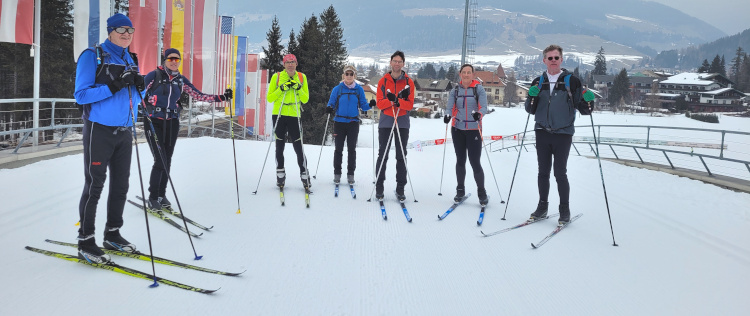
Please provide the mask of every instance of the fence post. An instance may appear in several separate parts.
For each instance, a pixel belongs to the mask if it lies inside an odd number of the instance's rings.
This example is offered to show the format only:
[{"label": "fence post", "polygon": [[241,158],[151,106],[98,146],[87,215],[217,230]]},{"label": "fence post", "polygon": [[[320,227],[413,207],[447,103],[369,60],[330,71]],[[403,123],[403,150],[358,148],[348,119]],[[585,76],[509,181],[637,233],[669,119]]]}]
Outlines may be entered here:
[{"label": "fence post", "polygon": [[722,131],[722,138],[720,150],[720,158],[724,158],[723,156],[723,152],[725,139],[725,135],[726,131]]}]

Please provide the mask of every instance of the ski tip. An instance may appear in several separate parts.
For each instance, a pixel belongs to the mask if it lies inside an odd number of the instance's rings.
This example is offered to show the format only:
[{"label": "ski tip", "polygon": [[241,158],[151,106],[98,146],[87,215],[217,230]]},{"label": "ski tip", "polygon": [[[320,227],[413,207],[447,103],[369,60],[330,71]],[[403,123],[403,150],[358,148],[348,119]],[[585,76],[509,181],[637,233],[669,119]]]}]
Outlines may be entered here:
[{"label": "ski tip", "polygon": [[483,224],[481,222],[477,221],[477,226],[481,226]]},{"label": "ski tip", "polygon": [[482,231],[479,232],[481,233],[483,237],[487,237],[487,234],[486,234]]},{"label": "ski tip", "polygon": [[537,249],[537,245],[536,247],[532,242],[531,245],[533,249]]},{"label": "ski tip", "polygon": [[412,221],[411,217],[409,220],[408,218],[408,222],[411,223]]}]

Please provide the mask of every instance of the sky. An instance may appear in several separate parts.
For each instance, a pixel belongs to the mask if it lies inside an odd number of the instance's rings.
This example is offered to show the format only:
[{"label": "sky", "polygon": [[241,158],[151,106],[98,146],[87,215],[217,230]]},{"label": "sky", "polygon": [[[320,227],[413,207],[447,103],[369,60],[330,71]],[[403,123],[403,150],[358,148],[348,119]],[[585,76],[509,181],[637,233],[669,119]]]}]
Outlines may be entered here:
[{"label": "sky", "polygon": [[750,3],[746,0],[719,0],[711,1],[712,5],[707,5],[707,2],[703,0],[653,0],[651,1],[664,4],[679,10],[687,14],[700,19],[716,27],[729,35],[733,35],[749,28],[750,28]]}]

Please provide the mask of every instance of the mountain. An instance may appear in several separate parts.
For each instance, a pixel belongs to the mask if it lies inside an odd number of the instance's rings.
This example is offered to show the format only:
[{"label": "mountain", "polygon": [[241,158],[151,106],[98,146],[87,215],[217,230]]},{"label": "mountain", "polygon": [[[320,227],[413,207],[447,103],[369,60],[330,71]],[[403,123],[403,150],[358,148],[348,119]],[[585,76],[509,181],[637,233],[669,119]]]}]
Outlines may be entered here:
[{"label": "mountain", "polygon": [[750,29],[731,36],[723,37],[709,43],[678,49],[663,51],[655,58],[655,67],[675,68],[677,66],[681,69],[689,69],[698,68],[703,60],[705,59],[711,62],[715,55],[724,56],[728,63],[735,57],[737,48],[741,47],[746,51],[750,49]]},{"label": "mountain", "polygon": [[[570,1],[534,0],[522,2],[506,0],[498,0],[490,2],[479,1],[476,54],[506,54],[511,53],[536,54],[549,43],[558,43],[570,51],[587,53],[596,52],[602,45],[609,54],[653,56],[660,51],[704,43],[727,35],[715,27],[670,7],[658,3],[638,0],[625,0],[614,2],[605,2],[593,0]],[[375,2],[343,2],[333,4],[345,28],[345,38],[351,54],[386,53],[398,49],[420,54],[460,53],[464,11],[462,1],[436,0],[432,1],[422,0],[410,1],[382,0]],[[304,19],[323,11],[328,6],[306,1],[286,1],[283,8],[273,2],[255,2],[249,11],[246,1],[222,1],[219,13],[237,17],[236,34],[249,36],[258,51],[274,16],[278,16],[285,40],[292,28],[298,30]]]}]

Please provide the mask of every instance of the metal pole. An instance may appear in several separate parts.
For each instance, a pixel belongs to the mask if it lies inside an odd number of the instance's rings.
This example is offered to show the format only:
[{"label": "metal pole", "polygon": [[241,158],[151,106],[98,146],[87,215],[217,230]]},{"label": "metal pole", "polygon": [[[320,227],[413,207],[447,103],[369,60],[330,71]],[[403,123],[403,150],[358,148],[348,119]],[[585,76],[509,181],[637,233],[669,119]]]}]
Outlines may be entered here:
[{"label": "metal pole", "polygon": [[466,62],[467,48],[467,35],[468,31],[469,9],[469,0],[466,0],[465,9],[464,24],[462,36],[463,37],[462,42],[462,46],[461,65],[465,64]]},{"label": "metal pole", "polygon": [[38,99],[40,98],[40,63],[41,49],[40,45],[41,7],[41,1],[35,1],[34,22],[34,43],[31,51],[34,58],[33,98],[36,100],[33,103],[33,128],[35,129],[33,133],[33,145],[34,147],[38,146],[38,141],[39,133],[38,135],[39,121],[39,103]]}]

